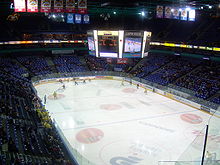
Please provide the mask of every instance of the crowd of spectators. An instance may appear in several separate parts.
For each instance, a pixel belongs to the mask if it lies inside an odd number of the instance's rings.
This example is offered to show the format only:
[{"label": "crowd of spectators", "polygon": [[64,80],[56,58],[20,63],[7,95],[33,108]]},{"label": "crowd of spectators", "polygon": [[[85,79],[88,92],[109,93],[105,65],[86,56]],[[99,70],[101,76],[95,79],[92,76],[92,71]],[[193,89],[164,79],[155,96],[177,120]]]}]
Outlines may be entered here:
[{"label": "crowd of spectators", "polygon": [[75,72],[81,72],[86,71],[88,70],[86,65],[82,64],[82,62],[81,62],[79,57],[77,56],[73,56],[67,55],[69,56],[59,56],[53,57],[53,62],[58,71],[58,72],[62,73]]},{"label": "crowd of spectators", "polygon": [[19,62],[25,67],[32,73],[36,75],[42,75],[49,74],[51,73],[51,69],[48,64],[46,60],[40,56],[19,56],[21,57],[17,57],[18,62]]},{"label": "crowd of spectators", "polygon": [[191,90],[196,92],[196,96],[200,98],[206,99],[215,94],[219,91],[220,87],[220,80],[219,82],[220,76],[220,72],[219,74],[220,68],[218,63],[210,62],[204,62],[200,64],[200,67],[199,67],[192,72],[183,77],[176,82],[175,84],[179,86],[184,87]]},{"label": "crowd of spectators", "polygon": [[71,165],[70,161],[68,157],[65,153],[64,147],[58,134],[53,126],[48,113],[45,109],[41,103],[41,101],[35,93],[30,82],[24,80],[14,76],[2,70],[0,72],[1,79],[0,82],[0,147],[0,164],[4,165],[9,164],[23,165],[48,164],[60,164]]}]

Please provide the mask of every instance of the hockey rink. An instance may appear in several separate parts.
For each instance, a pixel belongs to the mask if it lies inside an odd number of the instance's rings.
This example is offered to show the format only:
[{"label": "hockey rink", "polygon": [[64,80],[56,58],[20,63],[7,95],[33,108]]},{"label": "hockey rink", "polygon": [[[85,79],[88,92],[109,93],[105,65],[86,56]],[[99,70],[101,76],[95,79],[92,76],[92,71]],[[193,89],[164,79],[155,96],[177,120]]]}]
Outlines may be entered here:
[{"label": "hockey rink", "polygon": [[[198,135],[199,132],[204,128],[208,121],[210,115],[186,105],[175,101],[168,98],[152,92],[145,93],[143,88],[137,89],[136,85],[131,85],[127,82],[122,85],[120,81],[112,80],[92,80],[91,82],[81,83],[75,86],[74,82],[64,82],[66,89],[62,90],[62,84],[58,82],[42,84],[35,86],[39,96],[43,101],[46,94],[47,99],[46,108],[49,112],[51,116],[56,122],[71,145],[75,149],[91,162],[97,165],[158,165],[158,161],[170,161],[177,160]],[[193,152],[192,161],[199,160],[201,152],[199,149],[203,144],[196,143],[193,147],[195,147]],[[53,98],[53,91],[57,91],[58,99]]]}]

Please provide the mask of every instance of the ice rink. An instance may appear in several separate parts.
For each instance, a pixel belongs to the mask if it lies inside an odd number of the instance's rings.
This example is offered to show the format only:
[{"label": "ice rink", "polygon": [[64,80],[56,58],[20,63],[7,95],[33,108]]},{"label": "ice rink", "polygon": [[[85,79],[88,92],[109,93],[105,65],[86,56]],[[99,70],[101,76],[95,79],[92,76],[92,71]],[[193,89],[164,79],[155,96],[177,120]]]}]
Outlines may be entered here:
[{"label": "ice rink", "polygon": [[[123,87],[120,81],[112,80],[93,80],[85,84],[81,83],[75,86],[73,82],[65,82],[66,87],[65,91],[61,89],[62,84],[57,82],[39,85],[36,87],[39,97],[43,98],[45,94],[47,97],[46,107],[61,129],[69,142],[74,148],[90,161],[97,165],[158,165],[158,161],[164,161],[177,160],[197,136],[199,131],[203,129],[207,123],[210,115],[198,110],[155,93],[150,92],[144,93],[144,89],[125,83]],[[58,99],[53,99],[52,94],[58,89]],[[194,155],[192,159],[195,160],[199,158],[200,151]]]}]

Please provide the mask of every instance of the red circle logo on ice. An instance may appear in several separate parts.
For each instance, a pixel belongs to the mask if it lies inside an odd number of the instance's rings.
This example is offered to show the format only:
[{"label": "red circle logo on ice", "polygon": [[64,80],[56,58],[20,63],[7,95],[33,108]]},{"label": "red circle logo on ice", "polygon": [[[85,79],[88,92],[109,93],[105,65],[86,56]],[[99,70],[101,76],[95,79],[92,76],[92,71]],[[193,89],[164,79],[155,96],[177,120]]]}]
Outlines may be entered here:
[{"label": "red circle logo on ice", "polygon": [[104,137],[104,133],[99,129],[95,128],[89,128],[87,129],[81,130],[81,131],[77,133],[76,137],[77,141],[79,141],[81,143],[88,144],[95,143],[99,141]]},{"label": "red circle logo on ice", "polygon": [[180,116],[183,121],[193,124],[198,124],[202,123],[203,119],[199,116],[194,114],[183,114]]},{"label": "red circle logo on ice", "polygon": [[122,108],[120,105],[116,104],[104,104],[100,106],[100,109],[112,111],[113,110],[117,110]]},{"label": "red circle logo on ice", "polygon": [[54,95],[50,95],[49,94],[48,99],[52,100],[56,100],[64,98],[66,96],[63,94],[57,94],[57,96],[55,98]]},{"label": "red circle logo on ice", "polygon": [[132,88],[126,88],[122,90],[124,93],[133,93],[137,91],[136,89]]}]

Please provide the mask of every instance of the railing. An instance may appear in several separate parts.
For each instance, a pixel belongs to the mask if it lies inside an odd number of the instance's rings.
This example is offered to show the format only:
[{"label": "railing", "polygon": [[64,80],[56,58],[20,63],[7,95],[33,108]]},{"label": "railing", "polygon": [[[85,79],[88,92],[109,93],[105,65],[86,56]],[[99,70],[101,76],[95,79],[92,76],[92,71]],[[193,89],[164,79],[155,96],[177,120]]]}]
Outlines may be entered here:
[{"label": "railing", "polygon": [[[136,77],[134,77],[130,74],[121,72],[101,71],[94,71],[92,72],[84,72],[62,73],[57,73],[39,76],[33,77],[32,81],[36,83],[41,80],[48,79],[60,78],[71,77],[75,77],[98,76],[110,76],[123,77],[126,79],[131,80],[131,79],[146,85],[146,87],[150,87],[153,89],[158,89],[162,91],[170,93],[190,101],[193,101],[203,106],[204,106],[204,110],[210,111],[210,108],[214,109],[211,113],[212,115],[209,120],[210,129],[209,134],[207,145],[207,151],[210,151],[219,157],[215,156],[215,160],[213,162],[220,159],[220,117],[219,119],[220,110],[219,105],[197,98],[187,89],[182,88],[178,87],[178,88],[169,86],[169,87],[150,82],[146,80]],[[197,135],[193,142],[190,144],[177,161],[159,161],[158,164],[161,165],[197,165],[201,164],[201,157],[203,149],[203,144],[205,133],[205,128],[194,133]],[[72,156],[74,161],[76,159],[79,165],[95,165],[80,154],[76,149],[72,148],[68,141],[63,134],[59,127],[54,120],[54,124],[63,140],[66,147]],[[214,139],[219,144],[215,147],[219,150],[213,150],[213,142],[210,141]],[[205,161],[203,165],[208,165]],[[208,164],[211,165],[213,164]]]}]

